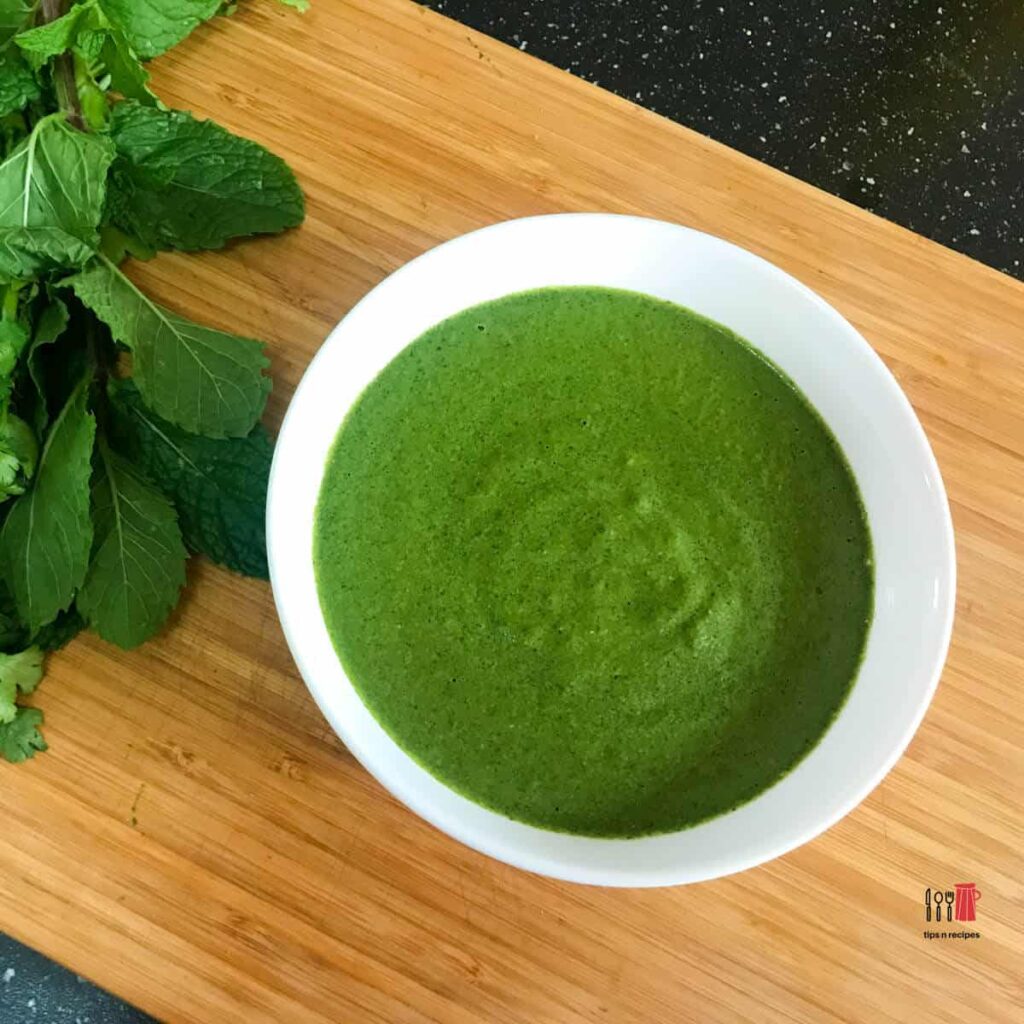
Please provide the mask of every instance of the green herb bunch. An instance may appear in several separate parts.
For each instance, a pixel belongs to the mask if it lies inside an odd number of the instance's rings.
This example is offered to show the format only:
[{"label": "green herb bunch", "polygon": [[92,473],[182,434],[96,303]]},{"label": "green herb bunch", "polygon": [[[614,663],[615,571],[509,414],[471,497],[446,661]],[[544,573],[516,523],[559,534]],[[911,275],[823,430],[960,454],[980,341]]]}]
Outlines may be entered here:
[{"label": "green herb bunch", "polygon": [[[266,577],[263,517],[272,442],[259,422],[271,387],[262,343],[197,324],[150,300],[120,269],[127,257],[148,258],[160,250],[213,250],[240,236],[279,232],[303,220],[304,198],[288,166],[259,145],[163,105],[150,89],[146,62],[176,45],[199,24],[236,6],[211,0],[0,0],[0,758],[19,762],[44,749],[40,711],[17,703],[41,681],[44,657],[87,626],[114,644],[131,649],[157,633],[180,598],[188,551],[199,552],[240,573]],[[303,10],[306,0],[282,0]]]}]

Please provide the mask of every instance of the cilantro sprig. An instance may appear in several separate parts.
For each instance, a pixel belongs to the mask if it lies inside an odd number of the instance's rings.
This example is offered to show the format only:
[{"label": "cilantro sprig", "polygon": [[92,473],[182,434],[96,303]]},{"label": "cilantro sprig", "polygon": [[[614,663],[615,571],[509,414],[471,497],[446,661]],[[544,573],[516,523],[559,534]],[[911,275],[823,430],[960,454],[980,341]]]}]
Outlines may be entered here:
[{"label": "cilantro sprig", "polygon": [[[287,164],[262,147],[209,122],[165,107],[151,89],[146,62],[170,49],[210,17],[233,13],[236,3],[216,0],[0,0],[0,759],[20,762],[47,748],[40,731],[42,712],[21,702],[42,680],[45,657],[87,627],[125,649],[142,644],[162,628],[181,595],[188,552],[202,553],[235,571],[265,578],[267,568],[262,525],[272,441],[259,421],[271,386],[263,344],[254,339],[203,326],[150,299],[123,270],[124,261],[168,250],[214,250],[239,237],[279,232],[302,222],[304,198]],[[280,0],[303,11],[307,0]]]}]

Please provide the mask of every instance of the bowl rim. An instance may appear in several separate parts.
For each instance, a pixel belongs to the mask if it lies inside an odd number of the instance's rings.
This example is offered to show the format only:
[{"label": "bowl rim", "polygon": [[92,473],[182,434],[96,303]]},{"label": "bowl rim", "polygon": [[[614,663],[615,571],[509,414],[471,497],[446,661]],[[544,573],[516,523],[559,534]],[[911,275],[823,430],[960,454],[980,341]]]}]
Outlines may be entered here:
[{"label": "bowl rim", "polygon": [[[271,468],[266,515],[268,561],[274,598],[284,635],[303,680],[329,724],[358,762],[389,792],[426,821],[468,847],[512,866],[565,881],[610,887],[650,887],[682,884],[726,876],[778,858],[820,835],[856,808],[880,783],[904,753],[930,706],[945,664],[952,634],[956,594],[955,538],[947,494],[932,448],[910,401],[878,353],[837,310],[806,285],[771,262],[734,243],[696,229],[655,218],[598,212],[549,214],[505,220],[462,234],[431,248],[399,267],[367,292],[332,329],[304,371],[283,420]],[[815,306],[848,341],[859,347],[872,365],[877,383],[899,407],[903,424],[910,431],[928,487],[938,501],[942,524],[938,561],[944,578],[941,620],[927,670],[927,682],[897,741],[872,773],[800,836],[751,853],[723,856],[713,871],[657,870],[566,865],[563,859],[511,849],[503,842],[438,812],[431,800],[382,769],[341,714],[316,669],[304,655],[303,627],[292,617],[280,552],[282,531],[290,529],[284,464],[292,443],[295,418],[317,369],[349,320],[385,287],[393,288],[419,272],[427,262],[511,230],[517,230],[539,222],[581,223],[587,221],[656,225],[697,236],[729,251],[732,258],[755,264],[778,284]],[[642,840],[574,837],[595,844],[632,844]],[[526,829],[547,834],[547,830],[522,825]],[[844,704],[829,729],[844,712]],[[410,756],[391,740],[405,758]],[[675,837],[688,829],[666,834]],[[488,809],[485,814],[504,817]],[[817,410],[828,425],[828,416]]]}]

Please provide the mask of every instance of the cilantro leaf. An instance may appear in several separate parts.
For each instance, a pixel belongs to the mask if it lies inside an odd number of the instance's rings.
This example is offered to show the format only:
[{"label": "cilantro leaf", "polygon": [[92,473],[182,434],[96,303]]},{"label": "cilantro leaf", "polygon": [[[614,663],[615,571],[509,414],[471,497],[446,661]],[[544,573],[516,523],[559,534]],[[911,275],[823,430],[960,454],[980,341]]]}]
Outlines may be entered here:
[{"label": "cilantro leaf", "polygon": [[15,654],[0,654],[0,724],[6,725],[14,722],[17,712],[16,700],[19,693],[28,694],[33,692],[43,676],[43,652],[37,647],[30,647]]},{"label": "cilantro leaf", "polygon": [[231,238],[262,233],[274,233],[299,224],[304,216],[304,197],[287,163],[258,144],[232,134],[211,121],[201,121],[184,112],[147,108],[134,103],[121,103],[115,109],[109,126],[118,154],[112,173],[108,210],[113,222],[154,248],[192,250],[221,248]]},{"label": "cilantro leaf", "polygon": [[157,479],[176,506],[186,546],[237,572],[266,579],[268,575],[265,535],[265,501],[274,445],[265,429],[259,423],[246,438],[215,440],[187,433],[146,408],[134,383],[125,380],[111,387],[111,434],[122,451],[152,479]]},{"label": "cilantro leaf", "polygon": [[18,321],[4,318],[0,320],[0,409],[6,408],[7,399],[13,387],[12,375],[20,355],[24,348],[28,338],[28,333],[24,325]]},{"label": "cilantro leaf", "polygon": [[19,111],[29,103],[39,98],[42,93],[36,77],[17,49],[7,46],[0,53],[0,117]]},{"label": "cilantro leaf", "polygon": [[5,378],[10,374],[28,339],[28,332],[24,324],[17,320],[4,318],[0,322],[0,376]]},{"label": "cilantro leaf", "polygon": [[263,372],[268,364],[260,342],[199,325],[156,304],[141,292],[111,261],[101,256],[84,271],[62,282],[109,327],[115,339],[133,351],[133,376],[147,404],[162,417],[191,432],[213,437],[244,436],[250,432],[264,409],[271,381]]},{"label": "cilantro leaf", "polygon": [[305,12],[309,10],[310,6],[310,0],[280,0],[280,2],[287,6],[293,7],[301,12]]},{"label": "cilantro leaf", "polygon": [[219,0],[103,0],[102,5],[110,17],[123,31],[134,50],[145,60],[163,53],[181,41],[201,23],[213,16],[221,5]]},{"label": "cilantro leaf", "polygon": [[185,581],[186,554],[173,505],[136,468],[101,442],[99,476],[93,493],[97,546],[87,576],[77,598],[77,608],[92,628],[103,638],[124,648],[136,647],[158,631],[175,605]]},{"label": "cilantro leaf", "polygon": [[11,496],[23,494],[34,473],[38,452],[38,446],[35,435],[29,425],[12,413],[8,412],[6,422],[0,423],[0,502]]},{"label": "cilantro leaf", "polygon": [[42,712],[34,708],[19,708],[13,721],[8,724],[0,724],[0,756],[12,763],[19,763],[31,758],[37,752],[47,751],[47,745],[38,729],[43,720]]},{"label": "cilantro leaf", "polygon": [[70,604],[87,571],[93,532],[89,504],[89,483],[95,427],[94,417],[87,411],[85,379],[72,394],[52,426],[42,450],[32,488],[15,501],[0,533],[0,573],[8,584],[20,617],[33,632],[51,621]]},{"label": "cilantro leaf", "polygon": [[74,130],[60,113],[40,119],[27,139],[0,165],[0,279],[26,279],[47,271],[86,263],[98,244],[98,226],[104,206],[107,173],[113,158],[113,145],[109,140]]}]

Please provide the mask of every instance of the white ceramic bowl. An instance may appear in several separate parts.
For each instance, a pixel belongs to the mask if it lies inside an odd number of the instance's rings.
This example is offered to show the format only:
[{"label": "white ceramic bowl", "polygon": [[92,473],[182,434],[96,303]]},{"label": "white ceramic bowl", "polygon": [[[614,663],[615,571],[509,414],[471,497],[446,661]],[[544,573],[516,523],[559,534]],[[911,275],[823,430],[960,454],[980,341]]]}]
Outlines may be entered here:
[{"label": "white ceramic bowl", "polygon": [[[277,443],[268,503],[268,542],[274,594],[285,633],[298,667],[323,713],[350,750],[379,781],[417,813],[456,839],[504,862],[561,879],[611,886],[655,886],[699,881],[746,869],[787,852],[818,835],[854,808],[890,770],[915,732],[933,695],[947,651],[954,609],[955,569],[953,533],[944,487],[927,439],[908,401],[878,356],[852,326],[810,289],[764,260],[713,236],[655,220],[601,214],[565,214],[509,221],[452,240],[410,262],[376,287],[335,328],[309,367],[293,400]],[[314,510],[326,456],[343,418],[360,393],[397,353],[427,328],[469,306],[521,290],[554,285],[601,285],[634,290],[682,304],[726,325],[756,345],[796,382],[835,432],[855,473],[868,512],[876,563],[875,614],[860,672],[846,705],[817,747],[791,773],[747,805],[713,820],[674,834],[629,840],[593,839],[549,832],[510,820],[470,802],[435,779],[403,752],[370,714],[344,674],[321,616],[312,561]]]}]

